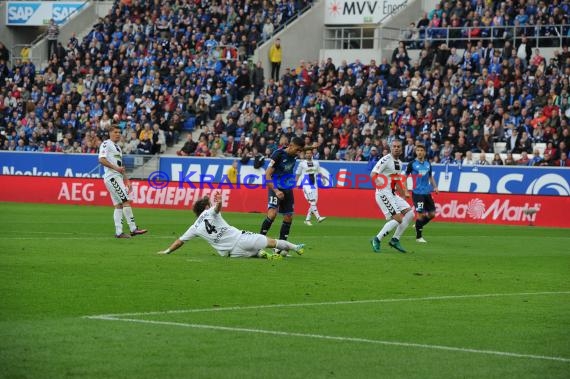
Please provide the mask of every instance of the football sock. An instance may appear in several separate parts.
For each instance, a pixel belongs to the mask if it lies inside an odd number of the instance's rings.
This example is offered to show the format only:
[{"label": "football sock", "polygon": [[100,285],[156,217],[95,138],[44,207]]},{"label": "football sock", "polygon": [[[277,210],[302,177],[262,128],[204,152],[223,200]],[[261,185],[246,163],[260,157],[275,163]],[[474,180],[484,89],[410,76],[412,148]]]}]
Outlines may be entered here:
[{"label": "football sock", "polygon": [[133,209],[129,206],[130,207],[123,207],[123,213],[128,225],[131,232],[135,231],[136,229],[136,225],[134,216],[132,210]]},{"label": "football sock", "polygon": [[306,220],[306,221],[310,221],[311,219],[312,211],[313,213],[312,205],[310,205],[307,213]]},{"label": "football sock", "polygon": [[398,225],[394,234],[393,237],[394,238],[399,240],[401,236],[404,232],[407,227],[408,227],[409,223],[413,220],[414,216],[414,212],[410,211],[404,215],[402,223]]},{"label": "football sock", "polygon": [[288,239],[289,231],[290,233],[291,224],[290,222],[286,222],[284,220],[281,226],[280,235],[279,239],[283,240],[287,240]]},{"label": "football sock", "polygon": [[416,238],[422,238],[423,227],[428,224],[431,220],[431,219],[433,219],[428,216],[427,216],[420,219],[416,220],[415,229],[416,227]]},{"label": "football sock", "polygon": [[276,240],[276,248],[280,250],[285,250],[287,251],[296,249],[296,245],[284,240]]},{"label": "football sock", "polygon": [[319,219],[321,218],[317,208],[316,203],[312,203],[311,206],[312,213],[314,214],[317,219]]},{"label": "football sock", "polygon": [[416,238],[422,238],[422,235],[423,227],[425,224],[425,218],[418,218],[416,221],[415,225],[416,233]]},{"label": "football sock", "polygon": [[120,235],[123,231],[122,220],[123,214],[121,209],[119,208],[115,208],[114,211],[113,217],[116,231],[116,235]]},{"label": "football sock", "polygon": [[274,221],[267,217],[266,218],[262,224],[260,234],[265,235],[267,235],[268,232],[271,227],[273,222]]},{"label": "football sock", "polygon": [[398,226],[399,224],[397,221],[392,219],[384,224],[383,228],[381,230],[377,235],[377,238],[380,240],[391,232],[394,228]]}]

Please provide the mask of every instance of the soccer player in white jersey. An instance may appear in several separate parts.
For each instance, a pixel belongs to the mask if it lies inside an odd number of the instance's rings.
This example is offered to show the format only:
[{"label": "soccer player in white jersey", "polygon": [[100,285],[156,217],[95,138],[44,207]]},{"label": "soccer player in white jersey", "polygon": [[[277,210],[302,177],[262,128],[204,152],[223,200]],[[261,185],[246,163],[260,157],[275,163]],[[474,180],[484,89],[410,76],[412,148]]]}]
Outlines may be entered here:
[{"label": "soccer player in white jersey", "polygon": [[[117,126],[111,126],[110,131],[110,138],[104,141],[99,148],[99,163],[104,166],[104,182],[112,199],[114,207],[114,214],[115,234],[116,238],[127,238],[146,233],[146,229],[139,229],[136,225],[130,202],[129,193],[130,183],[123,165],[121,148],[117,144],[121,137],[121,129]],[[122,219],[124,215],[130,230],[130,235],[123,233]]]},{"label": "soccer player in white jersey", "polygon": [[275,248],[286,251],[294,251],[301,256],[304,252],[304,244],[295,245],[285,240],[279,240],[273,239],[261,234],[240,230],[228,224],[221,215],[221,209],[222,205],[221,194],[218,192],[214,194],[215,206],[212,206],[209,196],[207,196],[194,203],[193,210],[198,218],[190,228],[166,250],[157,252],[160,254],[169,254],[181,247],[187,241],[195,237],[201,237],[207,241],[221,256],[228,257],[257,257],[269,259],[282,259],[281,255],[268,252],[261,249],[268,248]]},{"label": "soccer player in white jersey", "polygon": [[370,175],[376,187],[375,197],[378,205],[384,214],[387,221],[379,233],[371,240],[372,246],[374,252],[380,252],[381,244],[381,239],[387,235],[395,228],[397,229],[389,243],[390,246],[405,254],[406,250],[400,245],[400,238],[414,217],[413,212],[410,206],[406,201],[396,194],[396,191],[401,191],[405,197],[409,197],[409,193],[401,175],[402,164],[399,158],[402,151],[402,144],[399,140],[394,140],[391,145],[391,152],[380,159],[372,170]]},{"label": "soccer player in white jersey", "polygon": [[301,176],[301,183],[304,195],[309,204],[309,207],[306,218],[304,223],[309,226],[312,226],[311,218],[314,213],[318,223],[324,221],[327,217],[321,217],[317,209],[319,176],[321,174],[319,162],[313,159],[313,155],[311,151],[307,151],[305,156],[305,160],[302,160],[298,166],[296,172],[296,183],[298,183]]}]

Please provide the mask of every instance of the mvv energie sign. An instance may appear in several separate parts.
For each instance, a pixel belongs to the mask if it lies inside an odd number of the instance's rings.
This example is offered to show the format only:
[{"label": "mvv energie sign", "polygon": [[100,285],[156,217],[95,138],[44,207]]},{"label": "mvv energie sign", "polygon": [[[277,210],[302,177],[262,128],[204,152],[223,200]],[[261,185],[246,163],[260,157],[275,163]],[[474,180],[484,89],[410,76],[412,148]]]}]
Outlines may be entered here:
[{"label": "mvv energie sign", "polygon": [[326,0],[325,13],[325,25],[343,24],[347,25],[369,23],[379,23],[390,15],[397,12],[407,5],[408,0]]}]

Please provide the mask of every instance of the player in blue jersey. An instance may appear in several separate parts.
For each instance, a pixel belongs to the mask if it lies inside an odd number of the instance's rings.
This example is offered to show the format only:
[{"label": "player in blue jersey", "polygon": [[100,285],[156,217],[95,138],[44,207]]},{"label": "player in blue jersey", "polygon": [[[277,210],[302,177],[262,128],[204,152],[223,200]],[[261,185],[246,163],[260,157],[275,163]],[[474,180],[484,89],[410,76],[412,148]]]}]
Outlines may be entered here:
[{"label": "player in blue jersey", "polygon": [[267,215],[261,226],[260,234],[267,235],[275,219],[278,212],[283,215],[283,221],[281,226],[279,239],[283,240],[287,240],[290,231],[294,209],[294,204],[293,189],[296,183],[294,169],[297,157],[299,152],[305,149],[305,145],[303,139],[298,137],[293,137],[290,144],[286,147],[278,149],[272,154],[269,165],[266,171],[266,183],[268,191],[268,206]]},{"label": "player in blue jersey", "polygon": [[406,175],[413,175],[415,179],[415,187],[412,192],[412,198],[418,215],[415,226],[416,230],[416,241],[422,243],[428,242],[422,237],[423,227],[429,223],[435,216],[436,207],[430,192],[434,191],[436,194],[439,192],[433,176],[430,162],[426,158],[426,147],[420,144],[416,146],[416,159],[408,164],[406,170]]}]

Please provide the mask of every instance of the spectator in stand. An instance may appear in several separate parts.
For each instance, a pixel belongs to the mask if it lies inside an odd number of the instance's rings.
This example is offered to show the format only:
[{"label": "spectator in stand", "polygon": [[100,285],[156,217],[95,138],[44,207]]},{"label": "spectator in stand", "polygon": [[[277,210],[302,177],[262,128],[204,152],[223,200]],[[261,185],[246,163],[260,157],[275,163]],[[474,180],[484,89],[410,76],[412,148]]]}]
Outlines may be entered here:
[{"label": "spectator in stand", "polygon": [[556,160],[553,165],[557,167],[570,167],[570,160],[566,152],[561,152],[560,157],[560,159]]},{"label": "spectator in stand", "polygon": [[496,153],[494,155],[493,161],[492,159],[491,165],[504,165],[504,163],[502,159],[501,158],[500,154]]},{"label": "spectator in stand", "polygon": [[486,155],[485,152],[481,152],[479,156],[479,158],[476,162],[476,165],[489,165],[489,163],[486,159]]},{"label": "spectator in stand", "polygon": [[516,163],[513,157],[513,155],[510,151],[509,153],[508,151],[507,156],[504,162],[505,165],[517,165],[517,161]]},{"label": "spectator in stand", "polygon": [[46,34],[47,44],[47,54],[48,60],[52,60],[52,54],[56,54],[56,50],[58,41],[59,32],[59,28],[54,19],[50,19]]},{"label": "spectator in stand", "polygon": [[271,78],[278,82],[280,78],[280,74],[279,73],[282,60],[282,54],[283,54],[281,45],[281,41],[278,37],[272,45],[269,50],[269,59],[271,66]]},{"label": "spectator in stand", "polygon": [[187,139],[187,140],[181,149],[175,153],[179,156],[190,156],[194,155],[195,151],[196,151],[197,145],[195,141],[193,141],[192,133],[189,133]]},{"label": "spectator in stand", "polygon": [[527,166],[530,160],[526,151],[523,151],[519,160],[516,161],[516,164],[520,166]]},{"label": "spectator in stand", "polygon": [[533,153],[533,155],[528,162],[528,166],[538,166],[542,160],[541,156],[540,158],[540,153],[538,149],[535,149]]}]

